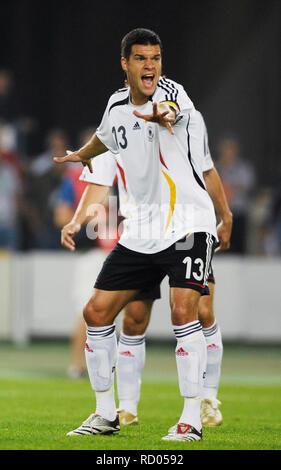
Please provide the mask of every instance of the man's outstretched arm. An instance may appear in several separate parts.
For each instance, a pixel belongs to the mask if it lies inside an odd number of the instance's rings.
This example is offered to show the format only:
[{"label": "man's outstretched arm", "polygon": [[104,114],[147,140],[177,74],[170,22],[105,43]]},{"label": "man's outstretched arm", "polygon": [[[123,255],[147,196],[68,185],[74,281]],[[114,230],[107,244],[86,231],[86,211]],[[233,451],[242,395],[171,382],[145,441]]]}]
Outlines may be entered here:
[{"label": "man's outstretched arm", "polygon": [[67,162],[79,162],[88,167],[91,173],[93,173],[91,162],[91,158],[95,157],[98,155],[108,151],[108,149],[99,139],[95,133],[90,140],[82,147],[78,150],[73,152],[68,152],[67,156],[59,157],[53,157],[54,162],[61,164]]},{"label": "man's outstretched arm", "polygon": [[216,169],[213,168],[209,170],[204,172],[203,174],[207,190],[211,198],[214,205],[215,209],[221,220],[217,228],[217,231],[220,244],[219,247],[214,251],[216,252],[223,251],[229,249],[230,245],[230,241],[232,229],[232,214],[229,207],[220,177]]},{"label": "man's outstretched arm", "polygon": [[61,244],[66,248],[72,251],[76,250],[75,249],[75,243],[73,239],[74,235],[78,233],[81,229],[81,225],[84,223],[88,216],[87,212],[89,207],[94,204],[100,204],[104,201],[110,190],[110,187],[91,183],[89,183],[85,189],[74,214],[70,222],[63,227],[61,231]]}]

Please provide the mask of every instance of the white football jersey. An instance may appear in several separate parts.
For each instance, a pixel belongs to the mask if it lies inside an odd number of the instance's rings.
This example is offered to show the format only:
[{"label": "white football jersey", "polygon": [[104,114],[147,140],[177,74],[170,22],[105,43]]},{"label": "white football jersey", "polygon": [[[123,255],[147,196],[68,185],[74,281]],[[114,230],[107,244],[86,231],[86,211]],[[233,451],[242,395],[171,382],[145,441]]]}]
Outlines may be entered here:
[{"label": "white football jersey", "polygon": [[92,159],[93,174],[89,171],[88,167],[84,167],[79,179],[86,182],[111,187],[114,183],[117,176],[117,180],[119,197],[119,208],[120,214],[124,217],[132,218],[132,213],[135,209],[135,203],[128,189],[125,174],[121,163],[119,154],[113,154],[112,152],[108,151]]},{"label": "white football jersey", "polygon": [[[202,173],[211,167],[207,157],[207,140],[205,136],[205,126],[202,116],[194,107],[182,86],[171,80],[161,77],[152,99],[142,106],[134,106],[130,100],[130,88],[123,88],[110,97],[101,123],[96,132],[99,138],[117,158],[126,184],[127,202],[127,209],[122,208],[121,212],[126,218],[120,243],[129,249],[144,253],[153,253],[164,250],[190,232],[208,232],[216,237],[216,220],[212,202],[206,190]],[[152,102],[168,102],[176,111],[176,120],[173,126],[175,135],[171,135],[167,129],[155,123],[147,122],[132,113],[135,109],[144,114],[152,113]],[[101,163],[106,154],[94,159],[100,158]],[[119,170],[118,181],[122,178]]]}]

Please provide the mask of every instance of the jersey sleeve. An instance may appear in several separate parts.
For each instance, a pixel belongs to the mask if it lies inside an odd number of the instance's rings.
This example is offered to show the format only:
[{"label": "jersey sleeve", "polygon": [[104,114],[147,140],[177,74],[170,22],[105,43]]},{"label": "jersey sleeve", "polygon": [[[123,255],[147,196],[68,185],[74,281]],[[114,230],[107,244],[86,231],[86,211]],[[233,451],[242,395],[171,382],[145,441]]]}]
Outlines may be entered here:
[{"label": "jersey sleeve", "polygon": [[203,172],[211,170],[213,167],[214,169],[214,163],[212,159],[209,147],[208,140],[208,134],[207,130],[206,125],[203,118],[204,140],[204,151],[203,168]]},{"label": "jersey sleeve", "polygon": [[88,167],[85,167],[82,172],[79,179],[88,183],[97,184],[110,187],[113,186],[116,174],[116,163],[115,156],[111,152],[107,152],[92,159],[92,163],[93,173],[90,172]]},{"label": "jersey sleeve", "polygon": [[166,103],[175,110],[176,114],[176,118],[174,124],[181,120],[183,116],[191,112],[194,108],[193,102],[191,101],[183,87],[183,86],[171,80],[162,77],[159,81],[159,102]]},{"label": "jersey sleeve", "polygon": [[113,134],[112,130],[113,124],[111,123],[110,110],[112,106],[112,96],[109,100],[108,104],[105,111],[101,122],[96,131],[96,135],[107,148],[114,154],[118,153],[118,149],[117,144],[113,136]]}]

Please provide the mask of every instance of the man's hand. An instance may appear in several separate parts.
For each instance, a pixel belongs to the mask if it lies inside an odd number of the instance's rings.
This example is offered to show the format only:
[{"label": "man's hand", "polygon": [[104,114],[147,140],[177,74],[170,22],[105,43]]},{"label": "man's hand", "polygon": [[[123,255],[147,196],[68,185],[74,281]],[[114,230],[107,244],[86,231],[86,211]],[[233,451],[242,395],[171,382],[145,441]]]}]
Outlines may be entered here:
[{"label": "man's hand", "polygon": [[232,218],[229,220],[225,221],[221,221],[217,227],[217,233],[220,245],[215,249],[215,253],[216,253],[227,250],[230,248],[230,241],[232,229]]},{"label": "man's hand", "polygon": [[135,110],[133,113],[135,116],[151,122],[155,122],[165,127],[169,130],[171,134],[175,134],[171,126],[171,123],[174,122],[175,118],[175,111],[173,111],[169,106],[167,110],[168,105],[153,103],[153,112],[152,114],[146,115],[142,114]]},{"label": "man's hand", "polygon": [[59,164],[67,162],[79,162],[83,164],[83,166],[87,166],[88,167],[90,172],[93,173],[91,159],[86,159],[80,156],[79,151],[74,152],[68,151],[67,150],[67,155],[63,157],[54,157],[53,159],[55,163],[59,163]]},{"label": "man's hand", "polygon": [[61,243],[63,246],[71,251],[75,251],[75,243],[73,239],[73,236],[80,231],[81,227],[81,224],[75,223],[71,223],[70,221],[70,223],[64,226],[61,231]]}]

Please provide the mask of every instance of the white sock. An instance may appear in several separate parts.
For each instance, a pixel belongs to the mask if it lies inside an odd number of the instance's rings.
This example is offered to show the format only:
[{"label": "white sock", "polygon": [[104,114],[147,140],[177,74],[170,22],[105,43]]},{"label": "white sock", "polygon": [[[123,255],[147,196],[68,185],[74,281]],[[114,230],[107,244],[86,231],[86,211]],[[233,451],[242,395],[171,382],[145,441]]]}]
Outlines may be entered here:
[{"label": "white sock", "polygon": [[117,344],[114,324],[109,326],[101,327],[87,327],[87,338],[85,348],[86,363],[91,384],[96,396],[96,413],[108,420],[113,421],[116,417],[116,408],[114,394],[114,373],[116,365],[117,355]]},{"label": "white sock", "polygon": [[116,370],[118,394],[119,398],[119,409],[123,409],[137,416],[137,408],[140,397],[141,378],[141,374],[145,361],[145,335],[128,336],[121,332],[118,347],[118,357]]},{"label": "white sock", "polygon": [[95,413],[110,421],[111,421],[115,420],[116,416],[116,407],[114,393],[114,385],[112,385],[109,390],[102,392],[95,392],[96,398],[96,409]]},{"label": "white sock", "polygon": [[184,406],[181,417],[179,421],[179,423],[184,423],[192,425],[196,430],[200,431],[202,427],[200,417],[200,415],[201,397],[195,397],[191,398],[184,398]]},{"label": "white sock", "polygon": [[203,398],[216,398],[218,390],[220,378],[221,367],[223,352],[223,347],[221,333],[220,329],[216,321],[211,327],[207,328],[203,328],[203,333],[206,341],[207,347],[207,360],[206,375],[204,380],[203,391]]},{"label": "white sock", "polygon": [[176,359],[180,392],[184,399],[184,407],[179,422],[194,426],[197,430],[201,430],[200,409],[200,402],[203,390],[203,380],[206,369],[207,352],[205,339],[202,331],[202,327],[199,321],[194,321],[181,326],[172,326],[177,339],[176,354]]}]

